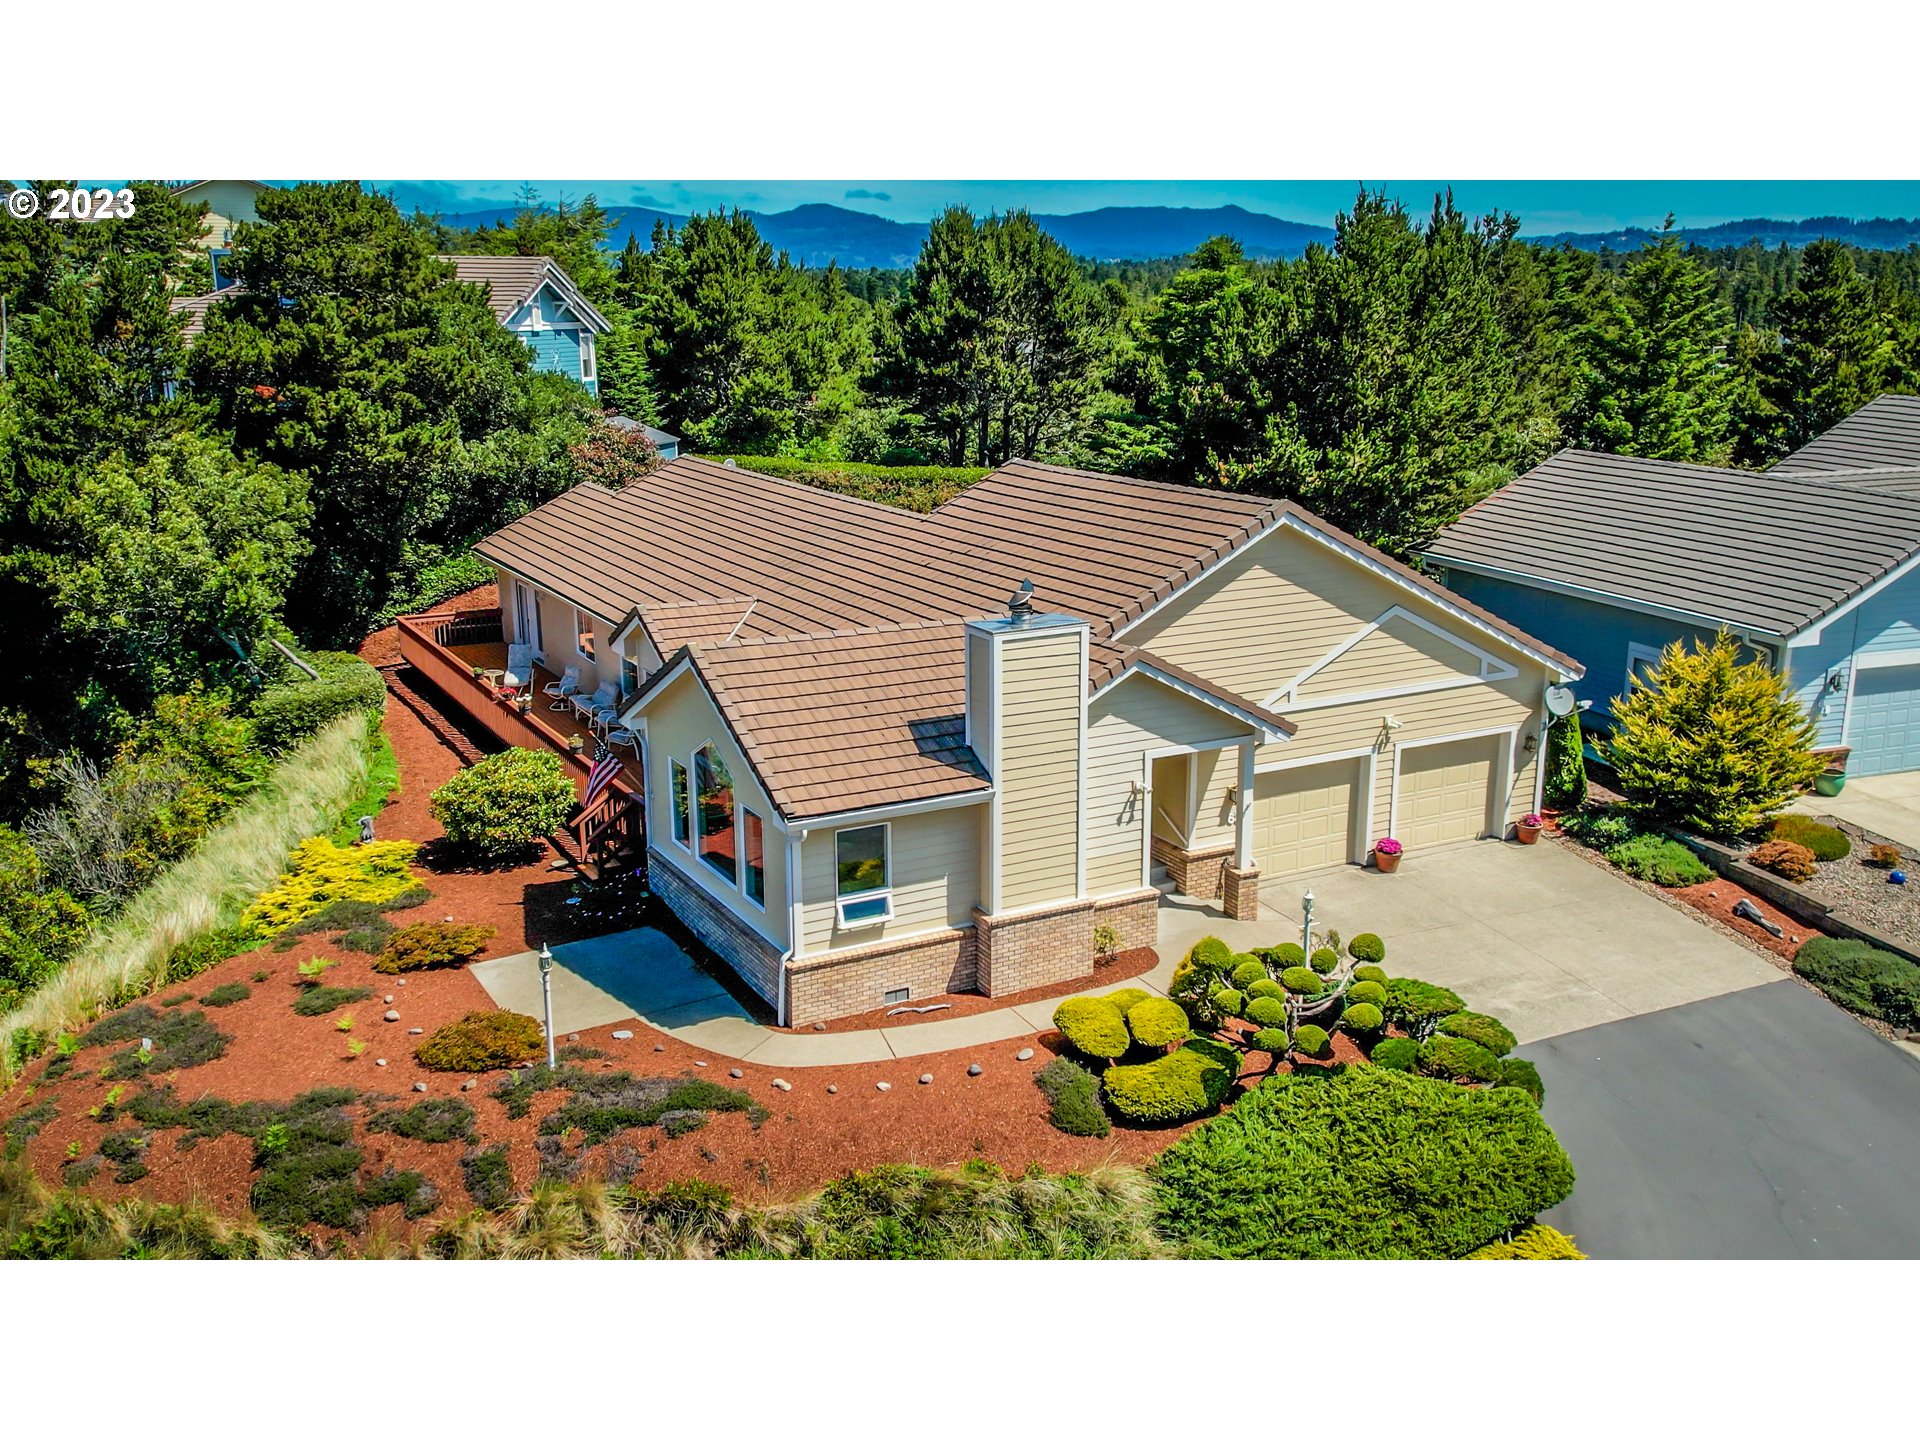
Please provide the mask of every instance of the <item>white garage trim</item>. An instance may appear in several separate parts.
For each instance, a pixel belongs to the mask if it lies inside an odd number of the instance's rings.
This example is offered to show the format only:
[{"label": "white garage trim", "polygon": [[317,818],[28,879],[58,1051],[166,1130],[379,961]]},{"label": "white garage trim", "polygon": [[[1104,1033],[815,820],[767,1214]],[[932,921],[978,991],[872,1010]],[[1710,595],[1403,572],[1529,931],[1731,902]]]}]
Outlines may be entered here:
[{"label": "white garage trim", "polygon": [[1362,792],[1350,818],[1350,845],[1349,858],[1352,863],[1364,864],[1369,849],[1374,797],[1377,792],[1377,773],[1378,751],[1373,745],[1326,753],[1309,758],[1284,760],[1258,765],[1255,770],[1256,786],[1258,776],[1275,772],[1364,759],[1366,763]]},{"label": "white garage trim", "polygon": [[[1382,698],[1392,698],[1514,678],[1518,673],[1517,668],[1407,608],[1396,604],[1364,625],[1299,674],[1294,679],[1261,701],[1264,709],[1284,704],[1291,710],[1322,708]],[[1366,639],[1394,620],[1406,621],[1474,657],[1479,662],[1476,675],[1459,675],[1407,685],[1300,701],[1294,697],[1299,688]]]},{"label": "white garage trim", "polygon": [[1400,793],[1401,757],[1403,751],[1477,739],[1506,738],[1507,743],[1496,756],[1486,817],[1489,831],[1504,835],[1506,817],[1494,813],[1495,800],[1508,794],[1512,786],[1513,752],[1518,740],[1518,726],[1481,729],[1396,743],[1394,747],[1394,765],[1390,785],[1388,833],[1391,837],[1397,828],[1397,812]]},{"label": "white garage trim", "polygon": [[1856,682],[1857,675],[1862,670],[1886,669],[1920,665],[1920,650],[1907,649],[1894,651],[1856,653],[1848,662],[1846,691],[1843,706],[1841,733],[1838,744],[1842,747],[1852,749]]}]

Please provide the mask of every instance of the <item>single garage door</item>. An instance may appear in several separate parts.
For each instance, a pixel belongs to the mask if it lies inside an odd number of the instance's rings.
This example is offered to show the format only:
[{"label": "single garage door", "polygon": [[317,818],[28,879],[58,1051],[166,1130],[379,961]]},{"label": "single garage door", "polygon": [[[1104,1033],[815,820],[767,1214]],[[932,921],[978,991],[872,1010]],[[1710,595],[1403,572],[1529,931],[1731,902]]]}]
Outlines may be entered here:
[{"label": "single garage door", "polygon": [[1850,774],[1869,775],[1920,769],[1920,665],[1857,669],[1847,727],[1851,754],[1847,763]]},{"label": "single garage door", "polygon": [[1253,845],[1255,860],[1264,876],[1280,875],[1350,862],[1353,850],[1352,830],[1359,807],[1363,762],[1353,759],[1256,774]]},{"label": "single garage door", "polygon": [[1484,737],[1400,750],[1395,837],[1414,850],[1450,842],[1471,839],[1487,833],[1497,745],[1506,743],[1503,737]]}]

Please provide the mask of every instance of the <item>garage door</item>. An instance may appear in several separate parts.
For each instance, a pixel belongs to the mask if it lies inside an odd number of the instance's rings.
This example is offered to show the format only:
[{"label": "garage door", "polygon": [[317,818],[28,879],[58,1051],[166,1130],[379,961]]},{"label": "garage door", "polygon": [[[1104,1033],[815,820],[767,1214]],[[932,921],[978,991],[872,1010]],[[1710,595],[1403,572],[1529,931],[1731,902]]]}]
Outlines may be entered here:
[{"label": "garage door", "polygon": [[1855,676],[1847,729],[1851,753],[1848,763],[1848,772],[1865,776],[1920,768],[1920,665],[1859,669]]},{"label": "garage door", "polygon": [[1362,761],[1349,760],[1304,766],[1256,775],[1253,844],[1255,860],[1264,875],[1279,875],[1349,862],[1353,851],[1352,830],[1359,801]]},{"label": "garage door", "polygon": [[1474,838],[1486,833],[1497,746],[1505,737],[1472,739],[1400,750],[1395,838],[1414,849]]}]

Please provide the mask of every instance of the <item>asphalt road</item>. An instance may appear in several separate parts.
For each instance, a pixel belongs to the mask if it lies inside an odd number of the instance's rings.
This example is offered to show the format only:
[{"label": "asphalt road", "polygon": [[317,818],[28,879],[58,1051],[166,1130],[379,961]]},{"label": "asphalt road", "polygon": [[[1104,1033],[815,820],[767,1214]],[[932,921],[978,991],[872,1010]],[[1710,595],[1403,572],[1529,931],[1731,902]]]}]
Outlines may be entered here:
[{"label": "asphalt road", "polygon": [[1538,1062],[1547,1086],[1545,1113],[1574,1162],[1578,1179],[1571,1199],[1543,1218],[1573,1236],[1594,1258],[1920,1258],[1920,1064],[1813,993],[1785,980],[1533,1042],[1514,1053]]}]

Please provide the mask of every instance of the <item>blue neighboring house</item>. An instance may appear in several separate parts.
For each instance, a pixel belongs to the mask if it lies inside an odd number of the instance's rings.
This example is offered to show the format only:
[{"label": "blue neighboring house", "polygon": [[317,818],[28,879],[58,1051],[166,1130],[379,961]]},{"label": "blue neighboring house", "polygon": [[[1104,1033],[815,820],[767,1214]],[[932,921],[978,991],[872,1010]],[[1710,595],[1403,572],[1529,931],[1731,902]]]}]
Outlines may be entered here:
[{"label": "blue neighboring house", "polygon": [[1703,640],[1725,629],[1786,676],[1817,724],[1820,747],[1845,753],[1849,775],[1875,775],[1920,769],[1920,398],[1884,395],[1764,473],[1566,450],[1474,506],[1433,540],[1424,556],[1443,584],[1583,662],[1594,705],[1589,721],[1605,726],[1611,703],[1669,642]]}]

